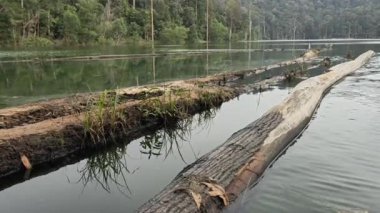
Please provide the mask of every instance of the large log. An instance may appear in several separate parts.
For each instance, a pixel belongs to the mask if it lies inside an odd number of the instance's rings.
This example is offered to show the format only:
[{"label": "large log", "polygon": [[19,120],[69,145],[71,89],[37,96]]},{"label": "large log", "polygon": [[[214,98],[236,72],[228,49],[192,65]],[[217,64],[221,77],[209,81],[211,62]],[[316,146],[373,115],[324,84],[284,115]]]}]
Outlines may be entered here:
[{"label": "large log", "polygon": [[248,187],[257,182],[265,170],[287,147],[302,131],[311,119],[321,100],[330,87],[346,76],[358,69],[367,62],[374,55],[374,51],[367,51],[354,60],[335,66],[327,73],[306,80],[297,85],[289,96],[278,105],[272,108],[260,118],[243,129],[235,133],[224,143],[192,164],[186,167],[174,180],[152,199],[139,208],[138,212],[218,212],[235,200],[240,193]]},{"label": "large log", "polygon": [[[249,77],[282,67],[300,64],[310,64],[319,63],[318,57],[318,52],[312,51],[307,51],[305,56],[290,60],[258,68],[245,70],[241,70],[228,73],[222,73],[210,76],[182,81],[167,82],[160,84],[124,88],[115,90],[118,96],[124,101],[140,100],[149,98],[162,96],[164,92],[173,87],[176,89],[192,84],[203,87],[209,85],[213,86],[217,85],[230,87],[233,83],[242,78]],[[75,95],[68,97],[28,104],[10,108],[0,109],[0,129],[9,129],[14,127],[37,123],[45,120],[58,118],[83,112],[88,110],[88,105],[89,101],[98,99],[102,92],[97,92],[95,93],[84,93]]]},{"label": "large log", "polygon": [[6,109],[0,109],[0,177],[22,171],[29,166],[21,159],[28,159],[28,163],[35,167],[47,162],[53,162],[72,154],[76,155],[82,151],[88,151],[95,148],[100,148],[119,138],[133,138],[140,135],[145,129],[154,129],[164,125],[166,119],[175,120],[183,119],[198,112],[214,107],[246,91],[238,86],[231,86],[240,79],[280,67],[302,63],[312,63],[318,54],[312,55],[261,68],[211,76],[191,80],[170,82],[158,85],[120,89],[106,93],[84,94],[66,98],[25,105]]}]

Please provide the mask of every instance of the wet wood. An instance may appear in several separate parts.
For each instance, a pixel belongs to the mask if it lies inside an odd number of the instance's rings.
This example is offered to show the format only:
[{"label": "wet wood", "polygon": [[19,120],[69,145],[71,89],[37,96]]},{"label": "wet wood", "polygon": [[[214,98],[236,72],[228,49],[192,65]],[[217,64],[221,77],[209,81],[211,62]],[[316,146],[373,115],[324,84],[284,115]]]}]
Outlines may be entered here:
[{"label": "wet wood", "polygon": [[[346,76],[358,69],[367,62],[374,55],[374,51],[368,51],[352,61],[340,64],[331,68],[330,72],[306,80],[297,85],[289,96],[278,105],[272,108],[260,118],[243,129],[235,133],[223,144],[185,168],[173,181],[147,203],[140,207],[139,212],[218,212],[227,206],[222,196],[213,196],[208,193],[209,188],[202,183],[211,183],[223,188],[227,200],[233,201],[247,188],[258,181],[267,167],[272,163],[303,130],[310,120],[321,100],[330,87]],[[202,201],[200,207],[194,204],[193,198],[187,193],[183,193],[184,189],[200,196]]]}]

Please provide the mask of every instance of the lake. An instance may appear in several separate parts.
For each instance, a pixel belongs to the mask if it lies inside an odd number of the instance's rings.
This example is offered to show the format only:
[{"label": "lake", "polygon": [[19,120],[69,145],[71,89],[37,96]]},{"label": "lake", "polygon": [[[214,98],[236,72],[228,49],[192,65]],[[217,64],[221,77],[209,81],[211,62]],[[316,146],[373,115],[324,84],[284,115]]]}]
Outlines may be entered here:
[{"label": "lake", "polygon": [[[230,135],[258,118],[270,108],[288,95],[292,88],[284,85],[280,85],[271,90],[258,94],[247,94],[223,104],[221,108],[204,115],[196,115],[188,128],[180,130],[162,130],[133,141],[125,140],[128,145],[109,148],[71,165],[40,169],[32,172],[32,178],[23,182],[6,179],[0,181],[0,212],[132,212],[160,191],[187,165],[224,142]],[[377,155],[380,150],[379,138],[380,116],[380,57],[378,54],[368,65],[335,86],[324,99],[315,117],[300,138],[275,163],[266,173],[261,182],[246,192],[227,212],[332,212],[362,210],[373,212],[380,208],[378,201],[380,194],[380,170]],[[110,50],[52,50],[50,55],[40,51],[19,53],[10,50],[0,53],[1,59],[7,63],[0,63],[0,107],[6,107],[81,92],[98,91],[120,87],[150,84],[171,80],[193,78],[210,74],[255,67],[293,58],[309,45],[308,41],[290,42],[289,41],[252,44],[251,48],[280,49],[274,52],[257,51],[246,49],[247,44],[239,44],[231,51],[222,46],[213,48],[208,54],[202,49],[175,47],[158,47],[156,52],[164,55],[102,61],[67,61],[47,62],[46,58],[98,54],[149,54],[147,50],[124,52],[120,49]],[[332,49],[322,54],[326,56],[344,56],[349,52],[354,56],[369,49],[380,52],[380,41],[334,41]],[[9,62],[10,61],[30,59],[38,56],[38,62]],[[326,42],[312,41],[312,46],[324,47]],[[99,162],[109,162],[108,167]],[[193,50],[196,54],[186,55]]]}]

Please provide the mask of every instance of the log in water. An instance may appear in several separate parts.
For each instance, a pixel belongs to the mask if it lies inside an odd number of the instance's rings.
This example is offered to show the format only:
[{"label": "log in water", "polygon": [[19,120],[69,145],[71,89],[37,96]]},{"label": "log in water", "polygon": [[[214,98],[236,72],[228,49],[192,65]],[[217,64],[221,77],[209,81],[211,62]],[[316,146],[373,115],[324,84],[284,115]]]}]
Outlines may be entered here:
[{"label": "log in water", "polygon": [[217,212],[227,206],[238,197],[241,192],[251,185],[256,183],[265,170],[303,130],[310,120],[324,95],[330,87],[365,64],[374,55],[374,51],[367,51],[354,60],[332,67],[328,73],[305,80],[295,87],[291,94],[281,103],[270,110],[259,119],[234,134],[223,144],[184,169],[167,187],[139,209],[139,212],[198,212],[202,211]]},{"label": "log in water", "polygon": [[[20,156],[24,155],[33,167],[40,164],[57,160],[72,154],[77,154],[81,151],[85,151],[89,148],[96,148],[104,146],[108,140],[115,142],[114,138],[137,137],[144,129],[157,128],[164,125],[163,120],[168,119],[181,119],[184,115],[188,116],[218,105],[244,92],[241,88],[231,85],[237,80],[280,67],[303,63],[312,63],[317,55],[314,51],[311,55],[269,66],[251,70],[242,70],[237,72],[222,74],[184,81],[178,81],[142,87],[126,88],[107,92],[91,94],[82,94],[66,98],[53,100],[0,110],[0,177],[21,171],[23,171],[22,160]],[[262,88],[260,83],[258,90]]]}]

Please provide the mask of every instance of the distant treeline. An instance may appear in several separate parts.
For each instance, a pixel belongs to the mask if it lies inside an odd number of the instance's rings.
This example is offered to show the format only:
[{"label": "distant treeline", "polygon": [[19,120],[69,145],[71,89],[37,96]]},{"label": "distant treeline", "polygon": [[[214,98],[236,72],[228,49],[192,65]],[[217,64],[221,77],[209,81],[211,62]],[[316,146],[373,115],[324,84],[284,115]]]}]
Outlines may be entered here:
[{"label": "distant treeline", "polygon": [[379,0],[53,0],[0,0],[0,45],[19,46],[46,46],[56,44],[77,44],[81,45],[102,44],[119,44],[127,42],[147,42],[151,40],[151,1],[153,1],[153,12],[154,38],[161,43],[171,44],[186,43],[193,43],[207,40],[207,16],[209,29],[209,41],[213,43],[220,43],[230,41],[254,39],[307,39],[330,38],[374,38],[380,36],[380,7]]}]

